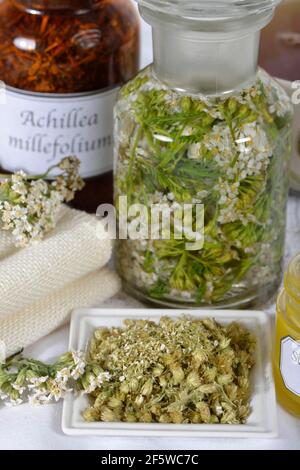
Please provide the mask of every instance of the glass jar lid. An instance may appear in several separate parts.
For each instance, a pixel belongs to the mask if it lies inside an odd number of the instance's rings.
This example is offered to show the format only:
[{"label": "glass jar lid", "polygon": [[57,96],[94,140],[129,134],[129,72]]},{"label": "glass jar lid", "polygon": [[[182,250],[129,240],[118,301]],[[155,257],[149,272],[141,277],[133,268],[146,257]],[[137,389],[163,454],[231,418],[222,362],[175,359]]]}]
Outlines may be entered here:
[{"label": "glass jar lid", "polygon": [[192,19],[223,19],[237,17],[243,17],[247,14],[259,13],[268,10],[272,8],[281,2],[281,0],[137,0],[139,4],[160,12],[187,18]]},{"label": "glass jar lid", "polygon": [[162,20],[180,24],[188,22],[202,30],[220,30],[224,29],[224,25],[229,24],[232,26],[244,25],[248,26],[263,19],[266,24],[272,15],[275,8],[282,0],[137,0],[143,13],[153,15]]}]

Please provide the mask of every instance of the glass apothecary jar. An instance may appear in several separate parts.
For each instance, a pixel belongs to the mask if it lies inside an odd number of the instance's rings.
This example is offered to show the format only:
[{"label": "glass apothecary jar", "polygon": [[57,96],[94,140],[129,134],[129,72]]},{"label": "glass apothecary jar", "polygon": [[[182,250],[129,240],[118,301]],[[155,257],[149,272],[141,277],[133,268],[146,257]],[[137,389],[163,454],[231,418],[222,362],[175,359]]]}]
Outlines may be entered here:
[{"label": "glass apothecary jar", "polygon": [[[195,233],[196,210],[192,211],[192,230],[183,233],[182,239],[177,239],[174,217],[171,221],[171,234],[168,240],[149,236],[118,240],[117,255],[118,269],[127,290],[142,299],[168,306],[191,307],[209,305],[217,307],[244,306],[263,300],[277,289],[281,279],[281,264],[284,242],[288,185],[288,167],[291,150],[291,126],[292,108],[289,98],[281,87],[263,71],[257,68],[260,29],[270,21],[278,1],[177,1],[139,0],[141,15],[153,26],[154,63],[122,88],[115,110],[116,125],[115,138],[115,203],[120,208],[120,196],[126,196],[128,208],[137,203],[146,206],[148,211],[156,204],[163,204],[173,212],[184,204],[204,204],[204,243]],[[128,209],[126,222],[131,227],[137,223],[133,212]],[[124,217],[119,224],[124,228]]]},{"label": "glass apothecary jar", "polygon": [[0,80],[6,85],[6,102],[0,105],[0,161],[1,169],[9,172],[21,169],[31,174],[43,174],[51,166],[56,164],[66,155],[76,155],[81,161],[81,176],[85,179],[86,187],[76,195],[73,205],[77,208],[95,212],[99,204],[113,201],[113,109],[118,88],[137,73],[139,65],[139,17],[131,0],[0,0]]}]

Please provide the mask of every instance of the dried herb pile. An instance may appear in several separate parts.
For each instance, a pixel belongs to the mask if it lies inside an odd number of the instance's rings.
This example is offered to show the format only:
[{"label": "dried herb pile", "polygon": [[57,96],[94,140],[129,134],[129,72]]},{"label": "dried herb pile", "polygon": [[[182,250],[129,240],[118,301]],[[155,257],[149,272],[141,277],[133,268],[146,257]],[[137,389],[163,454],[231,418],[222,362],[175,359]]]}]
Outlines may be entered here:
[{"label": "dried herb pile", "polygon": [[[288,182],[288,167],[291,145],[291,103],[278,85],[260,70],[254,85],[229,97],[219,98],[185,94],[168,88],[158,79],[149,67],[122,89],[116,111],[116,153],[118,158],[116,176],[116,205],[120,195],[128,195],[128,204],[142,203],[149,208],[154,204],[165,204],[173,211],[184,203],[202,203],[205,210],[205,241],[203,249],[190,251],[186,249],[187,238],[177,241],[171,233],[171,240],[123,240],[118,242],[118,263],[121,276],[131,288],[142,293],[148,298],[162,301],[204,305],[228,302],[255,297],[268,287],[275,288],[279,282],[285,229]],[[128,223],[134,223],[134,219],[129,217]]]},{"label": "dried herb pile", "polygon": [[96,331],[90,344],[88,361],[95,363],[111,377],[91,394],[91,406],[83,413],[86,421],[106,421],[177,423],[215,423],[232,424],[245,423],[250,411],[250,394],[249,375],[254,363],[255,337],[241,325],[235,322],[227,326],[222,326],[212,319],[200,320],[184,317],[173,320],[164,316],[158,324],[145,320],[126,320],[123,328],[101,328]]}]

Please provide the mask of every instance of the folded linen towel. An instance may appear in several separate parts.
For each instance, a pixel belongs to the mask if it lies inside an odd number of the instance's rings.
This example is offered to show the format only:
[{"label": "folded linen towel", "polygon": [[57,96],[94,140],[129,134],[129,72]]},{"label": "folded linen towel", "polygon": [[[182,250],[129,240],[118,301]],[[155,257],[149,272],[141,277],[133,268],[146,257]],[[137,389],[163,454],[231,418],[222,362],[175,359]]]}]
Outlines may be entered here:
[{"label": "folded linen towel", "polygon": [[39,339],[66,321],[72,309],[79,307],[86,307],[96,305],[114,295],[120,288],[119,280],[116,274],[107,268],[102,269],[110,258],[112,251],[112,244],[109,239],[103,240],[96,237],[96,227],[100,222],[93,216],[64,207],[62,211],[56,228],[49,233],[42,242],[35,244],[24,249],[17,249],[12,246],[9,234],[0,230],[0,341],[5,342],[7,356]]}]

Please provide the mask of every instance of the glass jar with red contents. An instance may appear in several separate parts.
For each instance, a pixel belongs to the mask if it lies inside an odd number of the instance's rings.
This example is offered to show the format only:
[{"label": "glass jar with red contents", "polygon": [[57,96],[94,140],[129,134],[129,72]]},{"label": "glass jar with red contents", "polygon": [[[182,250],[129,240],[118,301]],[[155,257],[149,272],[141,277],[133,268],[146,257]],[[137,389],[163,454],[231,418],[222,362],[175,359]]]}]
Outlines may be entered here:
[{"label": "glass jar with red contents", "polygon": [[31,174],[41,174],[66,155],[76,155],[81,161],[81,174],[87,185],[74,201],[74,207],[93,212],[102,202],[112,202],[113,107],[118,86],[133,77],[138,70],[139,54],[139,20],[135,8],[129,0],[0,0],[0,79],[5,90],[0,108],[0,161],[1,169],[9,172],[21,169]]}]

